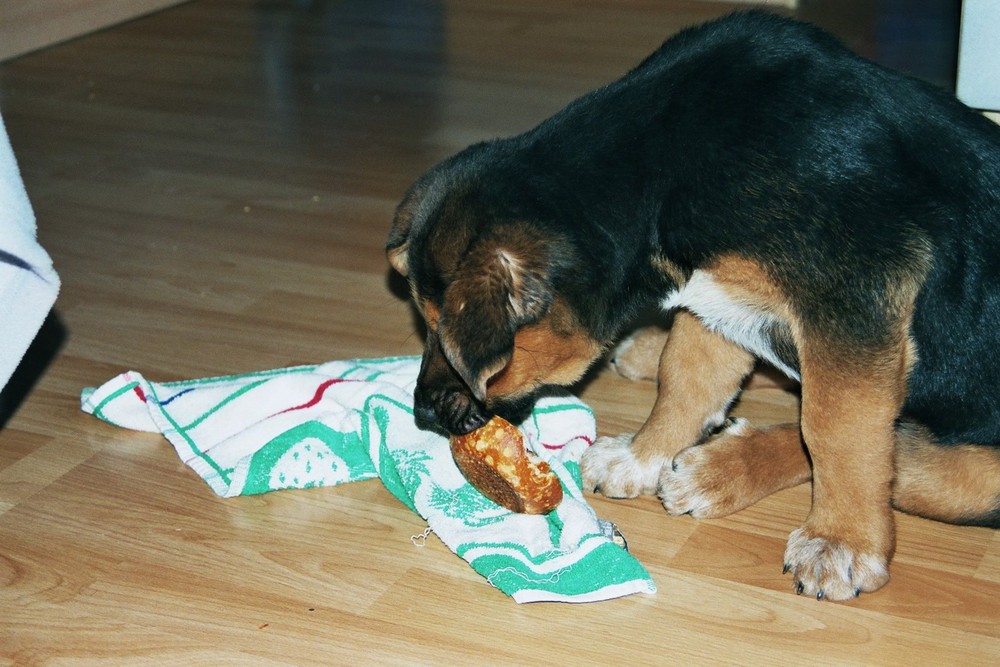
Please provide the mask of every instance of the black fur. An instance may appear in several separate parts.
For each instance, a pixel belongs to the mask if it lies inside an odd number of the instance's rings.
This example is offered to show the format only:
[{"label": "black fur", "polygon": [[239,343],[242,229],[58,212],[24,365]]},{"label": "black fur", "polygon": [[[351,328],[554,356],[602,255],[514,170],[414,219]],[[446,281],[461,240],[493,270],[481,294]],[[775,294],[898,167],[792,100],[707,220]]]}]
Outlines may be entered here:
[{"label": "black fur", "polygon": [[[393,232],[390,249],[407,241],[412,281],[424,298],[440,304],[452,267],[442,265],[442,252],[428,252],[444,218],[463,210],[465,228],[445,244],[457,263],[474,241],[499,225],[526,220],[559,242],[564,251],[549,266],[548,285],[572,307],[583,328],[606,345],[642,310],[659,303],[677,284],[650,259],[665,256],[686,276],[723,254],[739,254],[767,266],[792,301],[805,327],[863,356],[887,345],[894,334],[885,313],[899,311],[895,287],[906,280],[921,286],[910,332],[919,355],[910,375],[904,413],[926,426],[941,443],[1000,444],[1000,129],[941,90],[859,58],[819,29],[762,12],[745,12],[681,32],[620,80],[586,95],[534,129],[519,136],[475,145],[434,169],[416,186],[428,200],[407,229]],[[773,346],[788,366],[797,369],[798,359],[787,329],[772,330]]]}]

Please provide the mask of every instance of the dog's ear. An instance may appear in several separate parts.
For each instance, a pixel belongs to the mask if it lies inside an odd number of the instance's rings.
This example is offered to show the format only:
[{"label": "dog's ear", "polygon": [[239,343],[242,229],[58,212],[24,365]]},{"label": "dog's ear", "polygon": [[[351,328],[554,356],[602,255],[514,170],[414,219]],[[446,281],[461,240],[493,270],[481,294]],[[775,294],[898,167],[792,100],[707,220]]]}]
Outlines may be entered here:
[{"label": "dog's ear", "polygon": [[404,277],[409,277],[409,263],[408,259],[409,239],[415,213],[422,198],[411,189],[397,207],[393,223],[386,244],[386,255],[391,266]]},{"label": "dog's ear", "polygon": [[[422,176],[410,187],[397,207],[392,227],[386,245],[386,253],[391,266],[406,278],[419,267],[411,266],[411,257],[422,257],[433,251],[435,262],[448,265],[450,254],[453,261],[469,242],[470,230],[463,224],[459,224],[457,214],[468,210],[462,199],[477,174],[475,156],[486,147],[478,145],[466,150],[472,155],[459,154],[440,163]],[[443,216],[448,223],[440,226],[438,222]],[[435,246],[429,250],[419,246]]]},{"label": "dog's ear", "polygon": [[405,238],[401,241],[393,245],[387,245],[386,252],[389,263],[393,268],[405,278],[409,276],[408,253],[408,242]]},{"label": "dog's ear", "polygon": [[487,381],[506,366],[513,354],[515,334],[519,327],[536,321],[545,315],[552,303],[553,295],[548,244],[541,237],[512,228],[481,238],[462,260],[451,283],[445,291],[438,333],[442,349],[449,362],[479,400],[485,400]]},{"label": "dog's ear", "polygon": [[411,238],[425,228],[433,214],[440,206],[448,191],[449,180],[443,176],[438,176],[436,171],[432,171],[422,177],[408,190],[396,209],[393,223],[386,244],[386,254],[390,265],[404,277],[409,277],[412,268],[409,262],[409,252],[411,245]]}]

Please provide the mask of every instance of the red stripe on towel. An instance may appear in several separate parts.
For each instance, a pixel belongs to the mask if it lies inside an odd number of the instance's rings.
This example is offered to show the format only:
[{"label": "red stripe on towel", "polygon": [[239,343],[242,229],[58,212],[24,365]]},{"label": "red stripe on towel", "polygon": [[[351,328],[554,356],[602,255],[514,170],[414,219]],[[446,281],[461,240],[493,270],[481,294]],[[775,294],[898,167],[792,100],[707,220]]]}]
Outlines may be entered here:
[{"label": "red stripe on towel", "polygon": [[274,416],[287,413],[293,411],[304,409],[314,406],[320,402],[326,390],[332,385],[347,381],[343,379],[332,379],[325,381],[319,385],[313,397],[306,403],[296,406],[290,407],[273,415]]},{"label": "red stripe on towel", "polygon": [[579,435],[572,438],[565,443],[556,445],[544,443],[540,443],[542,447],[548,450],[560,450],[572,442],[577,440],[581,440],[587,443],[588,446],[593,445],[594,441],[593,439],[584,435]]}]

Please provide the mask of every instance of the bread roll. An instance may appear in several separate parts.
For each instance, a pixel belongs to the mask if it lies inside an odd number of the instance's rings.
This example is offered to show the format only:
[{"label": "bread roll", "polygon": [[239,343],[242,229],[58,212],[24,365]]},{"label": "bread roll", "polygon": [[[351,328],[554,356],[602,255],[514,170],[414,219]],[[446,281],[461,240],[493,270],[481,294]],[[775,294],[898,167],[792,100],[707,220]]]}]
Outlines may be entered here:
[{"label": "bread roll", "polygon": [[521,432],[516,427],[500,417],[494,417],[482,427],[463,436],[452,436],[450,440],[451,452],[458,467],[471,484],[485,496],[500,505],[514,512],[532,514],[546,514],[558,506],[562,499],[562,487],[547,463],[525,449]]}]

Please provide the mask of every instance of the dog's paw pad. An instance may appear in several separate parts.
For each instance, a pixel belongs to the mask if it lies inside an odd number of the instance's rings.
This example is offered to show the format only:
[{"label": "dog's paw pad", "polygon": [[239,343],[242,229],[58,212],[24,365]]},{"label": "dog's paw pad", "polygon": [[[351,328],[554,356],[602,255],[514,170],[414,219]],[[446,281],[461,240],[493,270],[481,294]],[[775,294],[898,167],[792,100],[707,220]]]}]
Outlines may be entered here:
[{"label": "dog's paw pad", "polygon": [[632,434],[624,434],[616,437],[601,437],[585,452],[581,460],[581,472],[585,490],[598,492],[610,498],[629,498],[656,493],[662,464],[658,461],[646,462],[638,460],[630,447],[632,438]]},{"label": "dog's paw pad", "polygon": [[849,600],[857,597],[863,592],[873,592],[889,581],[888,558],[879,554],[855,551],[843,543],[812,534],[805,528],[799,528],[790,535],[785,555],[784,572],[793,575],[793,589],[799,594],[828,600]]}]

